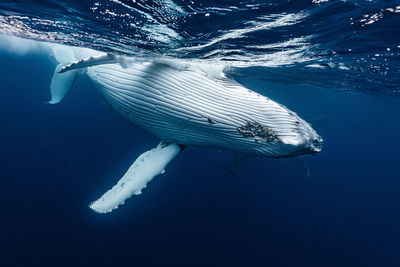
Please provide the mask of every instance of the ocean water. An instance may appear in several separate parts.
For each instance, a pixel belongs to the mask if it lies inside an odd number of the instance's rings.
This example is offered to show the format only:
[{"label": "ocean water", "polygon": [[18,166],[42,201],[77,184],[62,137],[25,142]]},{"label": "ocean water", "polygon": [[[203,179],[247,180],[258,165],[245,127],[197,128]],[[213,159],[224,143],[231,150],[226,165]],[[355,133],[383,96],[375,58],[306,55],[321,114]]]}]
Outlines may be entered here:
[{"label": "ocean water", "polygon": [[[400,141],[400,3],[395,1],[177,1],[48,1],[0,1],[0,200],[3,205],[0,223],[0,266],[400,266],[400,168]],[[87,206],[117,181],[137,156],[156,145],[159,140],[128,123],[106,105],[86,75],[80,76],[71,91],[59,105],[47,105],[50,83],[56,63],[45,46],[46,41],[145,58],[173,57],[195,61],[227,64],[230,75],[245,86],[285,105],[311,123],[324,140],[323,150],[315,156],[305,156],[304,160],[311,174],[308,178],[304,167],[286,159],[251,158],[241,163],[239,179],[214,162],[231,164],[234,153],[190,146],[168,166],[165,174],[155,178],[141,194],[110,214],[96,214]]]}]

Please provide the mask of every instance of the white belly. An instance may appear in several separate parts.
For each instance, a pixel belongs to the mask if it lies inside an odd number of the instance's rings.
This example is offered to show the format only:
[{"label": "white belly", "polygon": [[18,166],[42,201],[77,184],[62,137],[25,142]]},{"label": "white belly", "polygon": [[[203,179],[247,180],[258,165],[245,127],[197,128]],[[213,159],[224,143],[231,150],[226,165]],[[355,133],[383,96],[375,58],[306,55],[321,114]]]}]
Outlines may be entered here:
[{"label": "white belly", "polygon": [[132,64],[127,68],[123,68],[118,64],[110,64],[100,65],[88,68],[88,75],[100,90],[105,99],[118,113],[138,126],[164,141],[174,142],[184,145],[194,145],[227,149],[243,153],[274,157],[284,157],[319,152],[321,139],[307,123],[285,107],[236,83],[231,79],[211,77],[203,67],[194,67],[183,69],[179,69],[167,64],[146,62],[142,63]]}]

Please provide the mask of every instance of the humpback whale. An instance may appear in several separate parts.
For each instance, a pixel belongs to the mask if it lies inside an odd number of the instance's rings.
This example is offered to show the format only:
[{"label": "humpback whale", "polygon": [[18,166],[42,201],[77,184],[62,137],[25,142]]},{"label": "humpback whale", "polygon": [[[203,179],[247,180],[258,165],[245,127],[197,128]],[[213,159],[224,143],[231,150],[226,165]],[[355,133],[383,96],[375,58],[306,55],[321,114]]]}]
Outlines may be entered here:
[{"label": "humpback whale", "polygon": [[92,50],[52,45],[53,53],[59,64],[56,68],[50,85],[51,97],[50,104],[56,104],[62,100],[80,73],[88,75],[106,102],[119,114],[137,126],[160,139],[158,146],[140,155],[117,184],[105,193],[97,200],[90,204],[90,208],[99,213],[107,213],[117,208],[133,195],[138,195],[155,176],[164,173],[166,166],[187,146],[198,146],[229,150],[243,154],[275,158],[285,158],[318,153],[322,146],[322,139],[311,126],[294,112],[282,105],[266,97],[246,88],[224,72],[224,66],[182,60],[166,59],[143,59],[97,52]]}]

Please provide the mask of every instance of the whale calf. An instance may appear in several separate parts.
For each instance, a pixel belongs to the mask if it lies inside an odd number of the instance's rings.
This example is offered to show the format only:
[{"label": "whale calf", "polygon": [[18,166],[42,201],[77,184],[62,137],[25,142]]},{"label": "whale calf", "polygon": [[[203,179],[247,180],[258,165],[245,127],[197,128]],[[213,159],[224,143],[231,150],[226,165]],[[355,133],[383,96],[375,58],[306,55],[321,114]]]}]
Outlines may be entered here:
[{"label": "whale calf", "polygon": [[102,53],[86,49],[62,48],[52,46],[53,52],[59,64],[54,73],[50,88],[52,98],[48,103],[55,104],[62,100],[80,73],[86,73],[106,102],[119,114],[137,126],[160,139],[160,145],[140,155],[118,183],[89,206],[97,212],[106,213],[115,209],[133,195],[139,194],[149,181],[163,172],[170,161],[179,154],[184,147],[189,145],[224,149],[244,154],[263,157],[282,158],[318,153],[321,149],[323,141],[310,124],[284,106],[266,97],[244,87],[226,74],[223,66],[170,59],[142,59]]}]

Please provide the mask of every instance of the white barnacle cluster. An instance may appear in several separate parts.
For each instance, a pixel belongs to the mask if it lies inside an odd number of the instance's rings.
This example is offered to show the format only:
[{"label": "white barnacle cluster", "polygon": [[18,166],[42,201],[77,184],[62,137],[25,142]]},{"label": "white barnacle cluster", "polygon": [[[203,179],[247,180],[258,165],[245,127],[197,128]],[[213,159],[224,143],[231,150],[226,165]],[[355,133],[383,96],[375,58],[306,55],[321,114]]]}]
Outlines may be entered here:
[{"label": "white barnacle cluster", "polygon": [[[246,125],[238,127],[237,128],[237,129],[240,133],[246,137],[259,137],[269,142],[276,141],[274,140],[279,140],[278,135],[270,128],[266,126],[259,123],[255,122],[248,121]],[[258,139],[255,140],[258,141]]]}]

